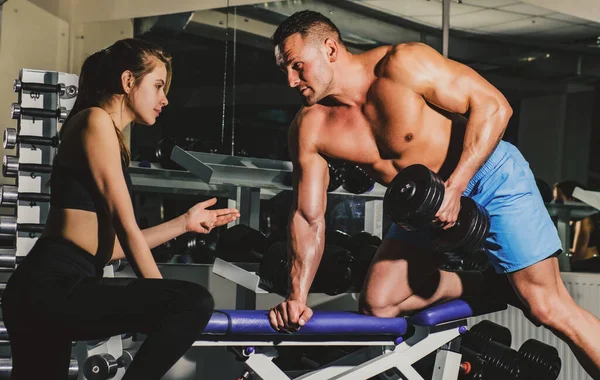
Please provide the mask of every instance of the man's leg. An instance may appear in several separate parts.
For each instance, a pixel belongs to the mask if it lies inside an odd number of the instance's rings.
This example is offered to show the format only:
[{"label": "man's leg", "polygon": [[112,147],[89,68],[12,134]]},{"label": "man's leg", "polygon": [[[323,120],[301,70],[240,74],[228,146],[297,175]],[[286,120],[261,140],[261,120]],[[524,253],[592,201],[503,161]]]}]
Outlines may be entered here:
[{"label": "man's leg", "polygon": [[582,366],[594,379],[600,379],[600,321],[590,313],[577,305],[569,294],[560,275],[557,257],[552,257],[513,273],[508,274],[509,280],[530,314],[534,318],[553,332],[570,346]]},{"label": "man's leg", "polygon": [[438,302],[453,300],[462,296],[470,296],[479,295],[484,288],[482,285],[483,277],[482,273],[455,273],[438,270],[442,259],[440,255],[402,240],[385,239],[379,247],[364,283],[359,302],[359,308],[362,313],[383,317],[393,317],[405,313],[421,309]]}]

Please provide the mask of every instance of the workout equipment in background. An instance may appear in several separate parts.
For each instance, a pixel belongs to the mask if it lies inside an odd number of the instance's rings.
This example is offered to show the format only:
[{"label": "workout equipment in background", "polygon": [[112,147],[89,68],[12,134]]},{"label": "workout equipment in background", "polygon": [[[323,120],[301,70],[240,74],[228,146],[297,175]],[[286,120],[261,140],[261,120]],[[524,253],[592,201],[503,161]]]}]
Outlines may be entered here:
[{"label": "workout equipment in background", "polygon": [[555,380],[560,373],[562,363],[556,348],[536,340],[532,339],[525,342],[518,351],[511,349],[511,332],[506,328],[490,321],[482,321],[474,326],[462,337],[460,351],[462,358],[462,365],[463,371],[459,379],[464,380],[523,380],[527,379],[544,380]]}]

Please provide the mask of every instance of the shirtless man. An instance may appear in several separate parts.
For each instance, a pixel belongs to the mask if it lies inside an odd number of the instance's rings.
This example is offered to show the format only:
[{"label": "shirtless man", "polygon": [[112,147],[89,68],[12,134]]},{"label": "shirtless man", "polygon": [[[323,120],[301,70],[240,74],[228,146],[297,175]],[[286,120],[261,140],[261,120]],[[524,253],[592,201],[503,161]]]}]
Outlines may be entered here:
[{"label": "shirtless man", "polygon": [[[469,196],[488,209],[491,221],[489,260],[498,274],[494,280],[508,279],[522,303],[520,307],[531,317],[551,330],[570,345],[580,362],[594,378],[600,379],[600,321],[573,301],[562,282],[556,257],[561,246],[556,230],[546,210],[527,162],[515,147],[501,139],[513,110],[501,93],[469,67],[445,58],[423,43],[413,43],[379,47],[356,56],[346,49],[338,29],[330,20],[317,12],[303,11],[292,15],[279,26],[273,37],[277,65],[286,74],[289,85],[299,91],[304,104],[289,129],[289,144],[294,170],[293,176],[294,198],[289,224],[290,286],[286,300],[270,310],[270,321],[276,329],[295,330],[308,322],[313,312],[306,305],[308,293],[323,253],[328,177],[327,157],[356,162],[382,185],[388,185],[402,168],[419,163],[440,174],[445,182],[445,197],[436,217],[444,228],[451,228],[457,219],[461,195]],[[469,284],[457,274],[438,270],[439,256],[433,252],[426,231],[407,232],[394,225],[387,234],[374,259],[361,292],[359,304],[361,312],[382,317],[392,317],[440,302],[474,294],[484,287],[482,283]],[[470,110],[468,120],[461,116]]]}]

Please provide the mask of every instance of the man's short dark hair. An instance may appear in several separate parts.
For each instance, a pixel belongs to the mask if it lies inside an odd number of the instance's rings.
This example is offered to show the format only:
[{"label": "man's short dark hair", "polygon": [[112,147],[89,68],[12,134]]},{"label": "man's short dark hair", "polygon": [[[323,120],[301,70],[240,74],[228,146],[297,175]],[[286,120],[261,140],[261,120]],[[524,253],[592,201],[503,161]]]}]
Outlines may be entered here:
[{"label": "man's short dark hair", "polygon": [[278,46],[282,45],[287,38],[299,32],[303,39],[310,35],[318,36],[320,35],[325,36],[333,34],[339,44],[344,44],[339,30],[335,24],[328,18],[318,12],[309,10],[304,10],[293,14],[281,23],[272,37],[273,45]]}]

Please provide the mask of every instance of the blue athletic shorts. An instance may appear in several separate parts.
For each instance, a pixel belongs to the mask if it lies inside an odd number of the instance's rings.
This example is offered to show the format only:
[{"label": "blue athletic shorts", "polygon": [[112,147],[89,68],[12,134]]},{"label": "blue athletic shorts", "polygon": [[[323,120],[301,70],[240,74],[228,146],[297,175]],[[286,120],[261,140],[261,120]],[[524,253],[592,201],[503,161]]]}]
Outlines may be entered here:
[{"label": "blue athletic shorts", "polygon": [[[486,162],[470,181],[463,195],[470,197],[487,209],[491,220],[490,234],[485,244],[490,262],[498,273],[508,273],[520,270],[561,252],[562,246],[555,227],[546,209],[527,161],[523,157],[516,147],[502,140]],[[432,249],[431,240],[428,231],[406,231],[394,224],[386,235],[386,239],[406,241],[424,249]]]}]

